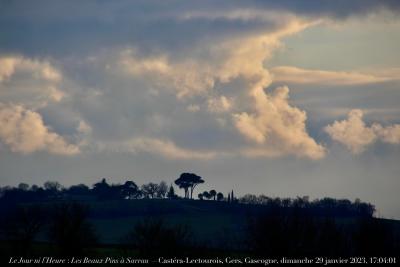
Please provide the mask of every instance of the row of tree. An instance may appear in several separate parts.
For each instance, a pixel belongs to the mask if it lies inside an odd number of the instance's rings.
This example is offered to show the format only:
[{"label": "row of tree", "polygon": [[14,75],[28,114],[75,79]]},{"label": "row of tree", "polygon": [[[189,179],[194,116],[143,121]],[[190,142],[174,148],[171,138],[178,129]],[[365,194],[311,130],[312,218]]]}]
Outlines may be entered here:
[{"label": "row of tree", "polygon": [[9,202],[24,202],[45,200],[58,199],[74,199],[95,198],[101,200],[119,199],[160,198],[169,198],[171,199],[178,198],[172,185],[168,187],[167,183],[163,181],[159,183],[146,183],[139,187],[135,182],[129,180],[122,184],[109,184],[104,177],[100,182],[95,183],[92,188],[90,188],[84,184],[73,185],[68,188],[64,188],[60,183],[49,181],[44,183],[43,187],[35,185],[29,186],[28,184],[22,183],[15,187],[6,187],[0,188],[0,196],[2,201]]},{"label": "row of tree", "polygon": [[262,205],[267,207],[271,210],[292,210],[292,209],[305,211],[310,214],[317,215],[325,215],[346,217],[353,216],[372,217],[375,212],[375,206],[369,203],[363,202],[357,199],[353,202],[347,199],[336,199],[327,197],[310,201],[308,196],[293,198],[273,198],[263,195],[258,196],[251,194],[247,194],[237,200],[239,203],[256,205]]},{"label": "row of tree", "polygon": [[[30,186],[25,183],[21,183],[16,187],[11,187],[7,186],[0,189],[0,197],[4,200],[19,202],[53,198],[59,198],[67,196],[95,196],[99,199],[127,199],[150,198],[178,198],[172,185],[169,186],[163,181],[158,184],[150,182],[139,187],[135,182],[128,180],[122,184],[109,184],[105,177],[99,182],[94,184],[91,189],[87,185],[83,184],[74,185],[68,188],[64,188],[60,183],[51,181],[45,182],[43,187],[35,185]],[[179,178],[175,180],[175,183],[179,188],[184,190],[184,197],[192,199],[195,187],[199,184],[204,183],[204,180],[199,176],[193,173],[182,173]]]},{"label": "row of tree", "polygon": [[204,191],[203,193],[199,193],[198,196],[199,199],[201,200],[206,199],[210,200],[211,199],[219,201],[221,201],[225,198],[224,197],[223,193],[219,192],[217,194],[216,190],[213,189],[209,191]]},{"label": "row of tree", "polygon": [[[30,186],[24,183],[19,184],[18,187],[6,187],[0,188],[0,199],[2,203],[39,201],[43,200],[60,199],[75,199],[94,198],[99,200],[122,199],[136,199],[147,198],[152,199],[156,198],[161,199],[165,198],[174,199],[178,198],[172,185],[168,187],[167,183],[163,181],[159,183],[146,183],[139,187],[135,182],[128,180],[122,184],[109,184],[104,177],[100,182],[95,183],[91,189],[85,184],[74,185],[68,188],[64,188],[57,182],[47,182],[41,187],[34,185]],[[375,211],[375,207],[369,203],[361,202],[358,198],[353,202],[346,199],[340,199],[326,198],[310,201],[309,197],[285,198],[273,198],[263,195],[258,196],[251,194],[247,194],[238,199],[234,195],[232,190],[225,199],[223,194],[212,189],[198,194],[200,200],[207,199],[211,199],[220,201],[225,200],[229,203],[237,203],[262,205],[272,209],[289,208],[287,209],[300,208],[306,210],[312,214],[319,215],[331,214],[337,216],[361,216],[372,217]],[[184,190],[184,197],[192,200],[194,191],[197,185],[204,183],[204,180],[199,176],[193,173],[182,173],[175,183],[179,188]]]},{"label": "row of tree", "polygon": [[[0,188],[0,195],[3,199],[12,200],[29,201],[46,198],[59,198],[69,196],[94,196],[100,199],[120,199],[159,198],[178,198],[172,185],[169,186],[163,181],[157,184],[152,182],[144,184],[140,187],[134,182],[129,180],[122,184],[109,184],[104,177],[100,182],[95,183],[91,189],[85,184],[74,185],[68,188],[61,187],[61,183],[49,181],[45,183],[43,187],[35,185],[30,186],[25,183],[21,183],[16,187],[6,187]],[[193,199],[193,193],[197,185],[204,183],[204,180],[199,176],[193,173],[182,173],[179,178],[175,180],[175,184],[184,191],[184,198]],[[222,200],[224,195],[213,190],[199,194],[199,199],[213,199]]]},{"label": "row of tree", "polygon": [[168,198],[172,199],[177,197],[173,186],[168,187],[165,181],[163,181],[158,184],[150,182],[151,183],[144,184],[139,188],[134,181],[127,181],[121,185],[109,185],[104,178],[99,182],[94,184],[92,190],[95,195],[100,199],[119,199],[117,198],[128,199],[151,198],[151,199],[158,198]]}]

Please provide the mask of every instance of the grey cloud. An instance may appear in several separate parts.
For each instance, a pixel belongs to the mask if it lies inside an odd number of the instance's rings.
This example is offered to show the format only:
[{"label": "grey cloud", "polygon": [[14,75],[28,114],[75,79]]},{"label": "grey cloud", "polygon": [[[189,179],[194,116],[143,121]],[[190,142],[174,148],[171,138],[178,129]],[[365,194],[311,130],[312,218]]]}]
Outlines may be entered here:
[{"label": "grey cloud", "polygon": [[[396,12],[399,10],[399,1],[389,0],[378,1],[374,0],[330,1],[287,0],[279,1],[190,1],[115,1],[87,1],[76,3],[69,1],[48,1],[44,0],[35,2],[17,1],[0,1],[0,30],[3,34],[0,38],[0,52],[23,52],[32,55],[72,55],[78,53],[89,53],[99,49],[110,47],[121,47],[134,44],[141,49],[142,53],[159,49],[182,52],[200,40],[208,41],[223,36],[245,35],[280,28],[279,21],[263,20],[257,15],[252,13],[274,12],[292,13],[313,19],[322,17],[341,18],[353,15],[372,13],[383,8]],[[194,12],[223,14],[215,17],[200,16],[182,20],[186,15]],[[226,14],[245,12],[251,13],[244,20],[242,16],[227,17]]]}]

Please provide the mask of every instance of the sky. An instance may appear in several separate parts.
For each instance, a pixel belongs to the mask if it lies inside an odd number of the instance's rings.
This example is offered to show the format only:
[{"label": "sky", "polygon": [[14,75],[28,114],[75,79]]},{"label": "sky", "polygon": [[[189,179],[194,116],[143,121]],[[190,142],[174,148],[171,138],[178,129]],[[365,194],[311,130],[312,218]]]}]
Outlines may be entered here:
[{"label": "sky", "polygon": [[400,2],[393,0],[351,0],[323,1],[295,0],[267,1],[178,1],[174,0],[112,1],[14,1],[0,0],[0,186],[15,185],[21,182],[40,185],[49,180],[57,181],[66,186],[81,183],[91,185],[105,176],[110,183],[120,183],[130,178],[138,184],[165,181],[170,184],[183,172],[193,172],[203,177],[206,183],[197,187],[199,191],[214,189],[226,193],[233,189],[237,196],[249,193],[280,197],[308,196],[312,199],[326,197],[360,199],[376,205],[378,216],[400,219],[400,103]]}]

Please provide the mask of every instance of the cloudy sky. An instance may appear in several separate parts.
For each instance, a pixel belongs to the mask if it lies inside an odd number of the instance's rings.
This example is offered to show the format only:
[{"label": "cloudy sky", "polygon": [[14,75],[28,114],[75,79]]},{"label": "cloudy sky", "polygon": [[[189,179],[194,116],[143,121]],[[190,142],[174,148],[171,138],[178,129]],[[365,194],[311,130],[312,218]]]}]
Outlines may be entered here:
[{"label": "cloudy sky", "polygon": [[12,1],[0,0],[0,186],[22,183],[40,184],[48,180],[56,180],[67,186],[82,182],[90,185],[104,176],[114,183],[132,179],[138,183],[166,181],[170,183],[185,171],[196,172],[207,181],[198,190],[214,188],[225,193],[234,188],[237,195],[251,193],[285,197],[308,195],[312,198],[329,197],[359,199],[376,204],[379,216],[400,219],[400,95],[400,2],[393,0],[359,0],[315,1],[303,0],[259,1],[151,1]]}]

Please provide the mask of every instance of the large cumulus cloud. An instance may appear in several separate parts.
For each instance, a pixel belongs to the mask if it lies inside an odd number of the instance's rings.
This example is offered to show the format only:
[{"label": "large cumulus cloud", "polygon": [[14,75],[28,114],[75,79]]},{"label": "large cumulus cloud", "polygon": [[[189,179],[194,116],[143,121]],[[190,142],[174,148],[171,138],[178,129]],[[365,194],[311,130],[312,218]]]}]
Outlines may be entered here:
[{"label": "large cumulus cloud", "polygon": [[80,150],[78,146],[69,142],[44,123],[43,117],[37,110],[48,105],[51,102],[58,103],[64,98],[65,94],[59,87],[62,82],[62,75],[60,71],[49,62],[45,60],[36,60],[20,56],[0,56],[0,142],[7,146],[11,151],[24,154],[28,154],[39,151],[46,151],[52,154],[67,155],[73,155],[78,154]]},{"label": "large cumulus cloud", "polygon": [[45,105],[50,101],[59,102],[65,95],[59,87],[62,77],[60,71],[49,62],[45,60],[35,60],[19,56],[0,56],[0,97],[1,101],[6,102],[21,103],[36,108]]},{"label": "large cumulus cloud", "polygon": [[267,95],[261,88],[255,89],[252,93],[255,100],[255,114],[249,114],[245,112],[235,115],[236,126],[241,133],[249,139],[258,144],[258,146],[249,150],[249,154],[258,155],[293,154],[300,156],[306,156],[313,159],[323,158],[325,151],[324,147],[318,144],[307,132],[305,123],[306,119],[306,113],[298,108],[291,106],[288,102],[288,97],[289,89],[286,87],[278,87],[271,95]]},{"label": "large cumulus cloud", "polygon": [[32,153],[38,151],[46,151],[53,154],[66,155],[73,155],[79,153],[79,147],[73,144],[69,144],[65,139],[54,132],[47,126],[44,123],[41,115],[20,105],[6,105],[0,103],[0,140],[10,148],[14,152],[19,152],[25,154]]},{"label": "large cumulus cloud", "polygon": [[[178,105],[187,104],[189,109],[193,111],[203,111],[200,119],[204,121],[217,121],[222,132],[218,133],[214,128],[205,129],[210,132],[218,134],[235,131],[243,137],[225,141],[226,146],[212,154],[236,154],[258,156],[294,155],[317,159],[324,156],[324,148],[315,141],[307,132],[305,124],[306,118],[305,112],[293,107],[288,101],[288,88],[278,88],[271,97],[264,91],[271,83],[270,74],[263,64],[269,57],[274,49],[279,46],[280,38],[297,32],[314,23],[291,17],[286,17],[287,21],[277,30],[259,35],[243,37],[239,36],[196,48],[202,51],[202,57],[198,58],[196,53],[186,58],[177,58],[166,52],[150,56],[139,56],[135,50],[126,50],[117,55],[115,64],[110,64],[110,73],[114,75],[125,73],[126,77],[136,81],[141,81],[147,92],[153,92],[152,98],[158,98],[167,92],[175,94]],[[169,138],[176,139],[174,131],[181,131],[192,127],[193,122],[188,121],[188,124],[177,124],[178,128],[173,130]],[[245,139],[254,139],[255,143],[248,143]],[[139,94],[136,90],[132,88],[132,94]],[[241,80],[240,86],[234,83]],[[232,141],[237,147],[233,148]],[[219,113],[217,117],[212,113]],[[259,136],[254,138],[254,133]],[[262,136],[262,141],[257,137]]]}]

